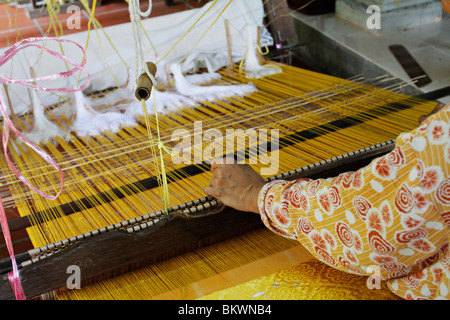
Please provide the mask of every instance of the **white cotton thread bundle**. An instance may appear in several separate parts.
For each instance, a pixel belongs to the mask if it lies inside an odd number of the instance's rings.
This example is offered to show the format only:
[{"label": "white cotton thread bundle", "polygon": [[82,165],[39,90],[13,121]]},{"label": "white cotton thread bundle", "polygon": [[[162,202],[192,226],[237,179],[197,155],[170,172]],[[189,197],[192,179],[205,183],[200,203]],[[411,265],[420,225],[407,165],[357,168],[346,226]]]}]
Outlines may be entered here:
[{"label": "white cotton thread bundle", "polygon": [[133,80],[134,75],[130,69],[128,72],[128,81],[126,85],[113,90],[103,96],[94,98],[87,96],[86,98],[89,102],[92,107],[103,106],[113,106],[120,102],[121,102],[133,99],[134,95],[135,86]]},{"label": "white cotton thread bundle", "polygon": [[[128,72],[128,79],[127,83],[123,86],[104,93],[104,95],[95,98],[89,95],[84,96],[88,103],[91,108],[102,106],[106,106],[109,108],[117,105],[120,107],[124,105],[134,98],[134,89],[133,74],[130,69]],[[62,116],[69,119],[73,117],[76,113],[76,108],[74,103],[69,99],[64,102],[59,104],[57,108],[54,109],[52,113],[56,116]]]},{"label": "white cotton thread bundle", "polygon": [[45,107],[41,102],[36,91],[37,90],[32,90],[32,108],[34,117],[33,128],[28,132],[23,135],[31,141],[37,144],[41,144],[45,143],[49,141],[54,143],[57,136],[62,138],[68,140],[70,134],[48,119],[45,114]]},{"label": "white cotton thread bundle", "polygon": [[221,78],[221,74],[214,72],[203,72],[205,73],[198,74],[186,75],[185,78],[189,83],[194,84],[201,84],[210,82]]},{"label": "white cotton thread bundle", "polygon": [[255,39],[256,39],[255,33],[257,33],[257,25],[247,25],[247,50],[245,54],[244,65],[243,69],[247,78],[261,78],[270,75],[276,74],[281,72],[281,69],[276,67],[270,66],[265,66],[260,64],[257,54],[257,48]]},{"label": "white cotton thread bundle", "polygon": [[181,94],[189,97],[195,100],[199,100],[210,101],[217,99],[222,99],[227,97],[236,96],[242,96],[257,91],[256,87],[252,84],[238,85],[221,85],[201,86],[195,85],[186,80],[181,71],[180,64],[172,64],[170,69],[174,77],[176,89]]},{"label": "white cotton thread bundle", "polygon": [[[171,111],[176,111],[183,107],[195,106],[195,101],[189,98],[179,94],[173,92],[167,91],[160,91],[153,88],[153,92],[154,96],[150,97],[145,103],[148,114],[154,114],[155,111],[162,114],[165,114]],[[142,103],[139,101],[134,101],[126,106],[126,113],[136,117],[139,116],[144,116],[144,113],[142,109]],[[156,102],[156,109],[155,106],[155,100]]]},{"label": "white cotton thread bundle", "polygon": [[118,132],[123,127],[136,125],[134,118],[130,115],[126,113],[115,112],[111,111],[112,112],[101,113],[94,110],[85,97],[82,92],[75,92],[76,119],[74,121],[72,127],[72,131],[76,132],[78,136],[93,136],[98,135],[105,131]]}]

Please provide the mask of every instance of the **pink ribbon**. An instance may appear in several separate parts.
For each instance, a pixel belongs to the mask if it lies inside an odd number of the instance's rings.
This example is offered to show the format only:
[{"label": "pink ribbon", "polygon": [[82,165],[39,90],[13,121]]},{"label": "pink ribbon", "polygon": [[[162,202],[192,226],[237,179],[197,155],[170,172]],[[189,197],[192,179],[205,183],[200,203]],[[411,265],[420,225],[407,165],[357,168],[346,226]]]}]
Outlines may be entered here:
[{"label": "pink ribbon", "polygon": [[[50,200],[58,198],[62,191],[64,183],[64,179],[63,172],[53,159],[42,149],[22,135],[15,127],[8,115],[7,108],[2,92],[0,90],[0,109],[5,124],[2,138],[4,155],[9,166],[18,179],[40,195]],[[19,52],[29,47],[35,47],[44,51],[64,61],[74,68],[64,72],[28,79],[14,79],[6,75],[0,74],[0,83],[9,84],[17,84],[26,87],[43,91],[65,93],[74,92],[85,89],[89,85],[90,77],[87,71],[83,68],[86,62],[86,52],[80,45],[73,41],[65,39],[42,37],[24,39],[16,43],[3,53],[0,57],[0,67],[2,66]],[[17,169],[12,162],[8,155],[8,146],[10,130],[45,161],[56,169],[59,173],[61,182],[59,192],[55,195],[49,195],[34,187],[30,183]],[[0,196],[0,221],[4,237],[12,263],[13,270],[9,273],[9,280],[16,299],[21,300],[26,299],[20,280],[19,272],[15,258],[11,237],[5,211]],[[86,84],[76,89],[60,88],[46,88],[33,84],[40,81],[61,79],[70,77],[79,70],[87,76],[87,80]],[[52,41],[75,44],[81,51],[83,55],[83,59],[80,65],[59,53],[36,43],[37,42]]]}]

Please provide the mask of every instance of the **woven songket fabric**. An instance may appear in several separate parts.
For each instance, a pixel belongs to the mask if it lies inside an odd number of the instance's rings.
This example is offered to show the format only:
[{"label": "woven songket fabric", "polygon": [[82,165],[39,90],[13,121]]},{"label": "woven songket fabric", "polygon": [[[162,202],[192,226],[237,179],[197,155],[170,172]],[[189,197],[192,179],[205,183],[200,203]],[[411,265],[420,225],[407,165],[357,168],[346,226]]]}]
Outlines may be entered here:
[{"label": "woven songket fabric", "polygon": [[259,195],[259,205],[263,222],[268,228],[286,237],[299,240],[318,258],[333,267],[353,274],[370,275],[377,267],[379,275],[393,292],[404,298],[449,298],[450,253],[448,248],[450,235],[450,213],[449,189],[450,179],[449,136],[450,104],[438,113],[430,117],[417,129],[400,135],[392,152],[375,160],[369,165],[355,172],[342,173],[338,177],[318,180],[300,179],[292,182],[274,181],[264,186]]}]

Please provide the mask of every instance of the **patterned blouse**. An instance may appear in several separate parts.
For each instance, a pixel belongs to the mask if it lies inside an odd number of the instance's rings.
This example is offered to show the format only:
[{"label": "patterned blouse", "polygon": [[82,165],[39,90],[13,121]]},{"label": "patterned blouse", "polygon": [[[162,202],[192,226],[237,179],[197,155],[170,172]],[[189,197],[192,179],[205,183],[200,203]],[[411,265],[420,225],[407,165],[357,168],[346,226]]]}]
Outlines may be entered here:
[{"label": "patterned blouse", "polygon": [[408,299],[449,299],[450,281],[450,124],[450,104],[425,120],[420,127],[408,133],[401,134],[396,141],[396,148],[391,152],[372,161],[369,165],[354,172],[343,173],[333,178],[313,180],[309,179],[300,179],[293,181],[273,181],[265,185],[259,193],[258,202],[263,223],[271,230],[285,237],[300,241],[316,258],[327,264],[343,271],[373,277],[375,272],[397,296]]}]

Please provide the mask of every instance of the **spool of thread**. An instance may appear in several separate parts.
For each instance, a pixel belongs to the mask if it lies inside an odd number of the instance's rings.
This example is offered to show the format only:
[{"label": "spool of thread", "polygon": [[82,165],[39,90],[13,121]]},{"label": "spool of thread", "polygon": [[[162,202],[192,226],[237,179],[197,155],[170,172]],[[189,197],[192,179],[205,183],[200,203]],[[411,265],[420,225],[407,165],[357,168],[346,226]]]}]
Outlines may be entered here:
[{"label": "spool of thread", "polygon": [[[141,100],[146,100],[150,97],[153,84],[146,72],[144,72],[139,77],[135,94],[136,99]],[[147,67],[150,73],[154,76],[155,76],[157,68],[155,64],[151,62],[147,62]]]}]

